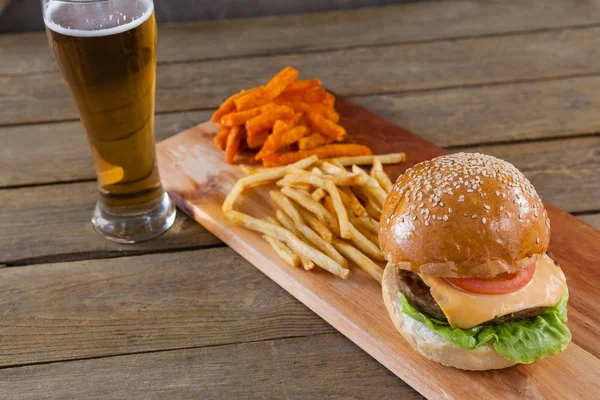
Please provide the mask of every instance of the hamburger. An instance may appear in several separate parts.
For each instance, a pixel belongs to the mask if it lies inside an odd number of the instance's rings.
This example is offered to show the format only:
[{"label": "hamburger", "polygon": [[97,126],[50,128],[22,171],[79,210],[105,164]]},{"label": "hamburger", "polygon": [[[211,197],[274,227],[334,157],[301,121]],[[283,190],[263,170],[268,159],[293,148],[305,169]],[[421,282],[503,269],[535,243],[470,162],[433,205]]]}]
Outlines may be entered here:
[{"label": "hamburger", "polygon": [[422,355],[441,364],[467,370],[484,370],[504,368],[519,363],[528,363],[563,351],[571,340],[571,335],[566,325],[568,292],[564,273],[548,252],[550,225],[547,213],[535,189],[522,173],[509,163],[494,157],[475,153],[459,153],[439,157],[416,165],[400,176],[386,200],[382,212],[379,236],[380,245],[388,263],[385,269],[382,283],[384,302],[397,330]]}]

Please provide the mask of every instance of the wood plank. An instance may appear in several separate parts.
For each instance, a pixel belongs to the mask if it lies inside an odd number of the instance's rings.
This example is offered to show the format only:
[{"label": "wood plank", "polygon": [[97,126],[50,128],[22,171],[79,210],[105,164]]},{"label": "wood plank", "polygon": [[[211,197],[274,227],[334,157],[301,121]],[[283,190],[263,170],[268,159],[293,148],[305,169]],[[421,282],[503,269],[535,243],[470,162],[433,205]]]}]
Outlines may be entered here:
[{"label": "wood plank", "polygon": [[[80,121],[47,124],[39,124],[28,126],[0,127],[0,135],[2,142],[0,149],[0,187],[63,182],[86,179],[94,179],[95,175],[92,157],[83,127]],[[157,141],[164,139],[176,133],[189,128],[210,118],[210,112],[206,111],[166,114],[158,114],[155,119],[155,135]]]},{"label": "wood plank", "polygon": [[[528,178],[534,186],[542,199],[560,208],[570,212],[574,212],[600,209],[600,176],[598,172],[600,168],[600,135],[583,138],[503,145],[472,147],[463,150],[488,154],[507,160],[519,168]],[[461,151],[460,148],[453,151]]]},{"label": "wood plank", "polygon": [[69,184],[0,191],[0,227],[0,264],[17,264],[88,258],[118,257],[122,255],[181,248],[196,248],[206,246],[219,245],[221,242],[199,225],[180,213],[173,227],[165,234],[153,241],[131,245],[121,245],[107,241],[93,231],[90,220],[97,196],[97,188],[95,182]]},{"label": "wood plank", "polygon": [[[401,340],[390,323],[381,323],[389,318],[380,300],[380,287],[360,269],[353,269],[349,280],[343,280],[321,271],[309,275],[299,268],[291,270],[256,233],[225,221],[221,209],[223,199],[237,178],[244,175],[238,169],[225,163],[222,154],[216,151],[211,139],[218,127],[213,124],[206,124],[168,139],[158,145],[159,164],[167,186],[180,206],[263,272],[425,396],[438,398],[442,392],[447,398],[466,398],[476,392],[480,398],[521,398],[525,392],[540,397],[578,397],[600,390],[600,384],[594,376],[596,369],[600,368],[600,343],[596,340],[600,324],[600,315],[596,312],[599,303],[595,288],[598,284],[598,276],[590,266],[600,263],[600,254],[597,249],[600,233],[588,225],[552,206],[547,206],[553,229],[550,249],[561,264],[569,282],[572,295],[569,308],[569,326],[573,335],[573,341],[564,353],[540,361],[530,366],[520,366],[492,373],[476,374],[444,367],[423,358],[405,341]],[[407,152],[407,163],[387,169],[393,176],[417,162],[445,152],[441,149],[410,133],[339,97],[338,107],[342,116],[341,122],[353,133],[350,139],[371,146],[376,154],[402,149]],[[260,217],[273,213],[266,189],[257,188],[235,204],[238,210]],[[569,371],[569,379],[563,379],[563,371]],[[211,169],[202,168],[202,164],[211,165]]]},{"label": "wood plank", "polygon": [[[345,96],[397,92],[429,90],[438,88],[503,83],[536,79],[545,79],[586,74],[600,73],[600,27],[519,35],[467,39],[437,42],[352,49],[326,52],[311,56],[296,54],[159,65],[157,79],[157,112],[180,111],[216,107],[223,98],[240,89],[263,84],[265,79],[287,65],[293,65],[301,71],[304,77],[319,77],[331,89]],[[0,77],[0,125],[76,119],[77,114],[64,83],[56,71],[32,75]]]},{"label": "wood plank", "polygon": [[596,89],[600,84],[600,77],[592,76],[548,81],[437,90],[427,92],[393,95],[380,95],[352,98],[351,100],[377,114],[412,131],[442,147],[458,146],[519,140],[559,137],[592,133],[600,131],[600,121],[596,115],[596,110],[600,109],[600,93]]},{"label": "wood plank", "polygon": [[8,268],[0,269],[0,337],[4,338],[0,351],[0,366],[7,366],[169,349],[209,346],[335,332],[330,326],[228,248],[223,248],[98,260]]},{"label": "wood plank", "polygon": [[[455,1],[451,2],[421,3],[334,12],[223,21],[159,25],[158,58],[159,63],[295,52],[308,52],[318,50],[432,40],[557,28],[583,26],[600,22],[599,3],[573,0],[558,2],[539,0],[525,2],[513,0],[502,2]],[[45,35],[38,33],[15,35],[0,35],[0,74],[22,74],[34,72],[55,71],[57,67],[48,48]],[[360,35],[356,35],[356,25],[360,25]]]},{"label": "wood plank", "polygon": [[354,399],[371,398],[375,392],[378,399],[421,399],[420,395],[339,334],[330,334],[301,338],[286,339],[244,344],[124,356],[0,370],[0,392],[8,394],[11,400],[82,398],[122,399],[127,398],[162,399],[234,399],[238,398],[273,399]]},{"label": "wood plank", "polygon": [[595,213],[597,214],[579,215],[578,218],[579,218],[585,222],[600,230],[600,213]]}]

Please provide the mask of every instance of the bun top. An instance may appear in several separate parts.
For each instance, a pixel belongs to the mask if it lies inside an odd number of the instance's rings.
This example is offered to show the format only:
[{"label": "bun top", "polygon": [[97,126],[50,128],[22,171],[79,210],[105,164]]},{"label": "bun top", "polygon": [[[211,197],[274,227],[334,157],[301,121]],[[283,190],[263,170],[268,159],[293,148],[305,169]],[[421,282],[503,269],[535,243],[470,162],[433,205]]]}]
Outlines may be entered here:
[{"label": "bun top", "polygon": [[491,156],[475,153],[458,153],[439,157],[417,164],[399,177],[384,204],[381,218],[379,236],[380,245],[387,260],[398,267],[431,276],[491,278],[501,273],[514,273],[534,262],[546,252],[549,244],[550,224],[546,211],[535,189],[522,173],[510,163]]}]

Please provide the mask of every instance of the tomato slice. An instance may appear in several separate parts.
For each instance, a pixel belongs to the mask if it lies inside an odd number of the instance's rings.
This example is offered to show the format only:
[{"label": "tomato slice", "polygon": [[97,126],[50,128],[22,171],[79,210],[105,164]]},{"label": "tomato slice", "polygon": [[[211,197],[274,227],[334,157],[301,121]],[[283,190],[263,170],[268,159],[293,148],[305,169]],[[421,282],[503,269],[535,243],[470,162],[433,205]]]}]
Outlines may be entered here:
[{"label": "tomato slice", "polygon": [[534,275],[536,266],[534,262],[522,270],[513,274],[503,274],[491,279],[465,278],[446,278],[447,281],[459,288],[471,292],[481,294],[503,294],[516,291],[528,284],[532,279]]}]

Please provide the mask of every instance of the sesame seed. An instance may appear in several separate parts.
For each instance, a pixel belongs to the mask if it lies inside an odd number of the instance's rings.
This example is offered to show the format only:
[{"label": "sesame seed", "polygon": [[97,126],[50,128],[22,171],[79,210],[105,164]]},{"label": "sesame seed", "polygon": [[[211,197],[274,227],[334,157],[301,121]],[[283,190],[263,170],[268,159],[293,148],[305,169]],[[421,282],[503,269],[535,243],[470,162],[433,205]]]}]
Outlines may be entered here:
[{"label": "sesame seed", "polygon": [[538,236],[536,239],[536,244],[539,244],[540,243],[540,239]]},{"label": "sesame seed", "polygon": [[488,205],[484,205],[484,207],[486,210],[490,210],[491,207]]},{"label": "sesame seed", "polygon": [[452,213],[452,208],[448,208],[448,213]]},{"label": "sesame seed", "polygon": [[427,219],[425,222],[426,227],[427,226],[431,225],[430,224],[430,223]]},{"label": "sesame seed", "polygon": [[444,215],[443,218],[444,221],[447,221],[448,220],[448,216],[446,215]]},{"label": "sesame seed", "polygon": [[417,215],[414,215],[413,218],[413,220],[416,220],[417,219]]},{"label": "sesame seed", "polygon": [[486,219],[484,216],[482,219],[482,223],[485,224],[487,220]]},{"label": "sesame seed", "polygon": [[502,206],[500,206],[499,209],[501,211],[503,211],[504,207]]},{"label": "sesame seed", "polygon": [[464,217],[468,217],[468,213],[466,212],[464,213],[463,214]]},{"label": "sesame seed", "polygon": [[471,189],[467,189],[467,193],[471,193],[474,191]]},{"label": "sesame seed", "polygon": [[440,207],[443,207],[444,205],[444,203],[440,201],[439,203]]},{"label": "sesame seed", "polygon": [[471,219],[473,219],[477,218],[477,214],[473,214],[471,217]]}]

